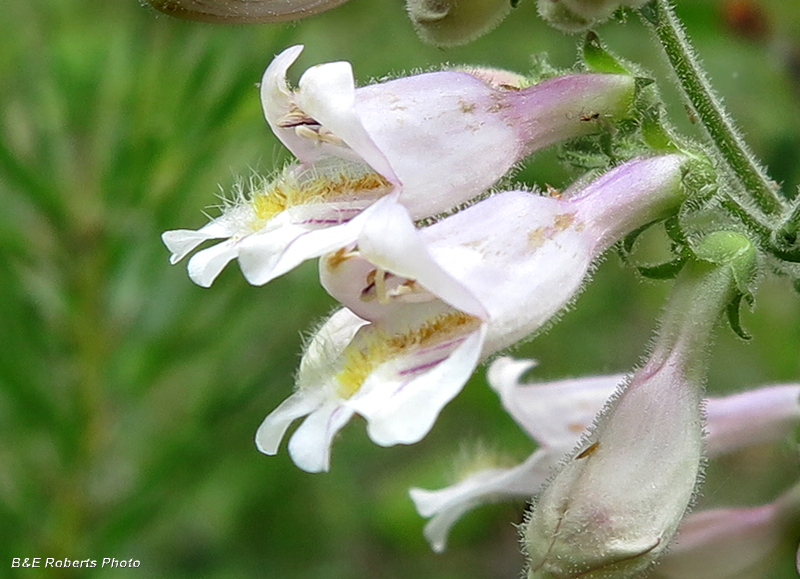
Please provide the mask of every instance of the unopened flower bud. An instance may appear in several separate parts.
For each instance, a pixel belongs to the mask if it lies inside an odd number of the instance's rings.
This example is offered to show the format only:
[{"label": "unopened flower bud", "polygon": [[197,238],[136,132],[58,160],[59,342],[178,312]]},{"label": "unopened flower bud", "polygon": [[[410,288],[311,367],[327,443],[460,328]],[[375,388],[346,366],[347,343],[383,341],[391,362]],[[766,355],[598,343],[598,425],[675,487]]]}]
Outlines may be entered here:
[{"label": "unopened flower bud", "polygon": [[585,31],[592,26],[609,18],[620,6],[637,7],[644,5],[647,0],[538,0],[538,10],[543,19],[556,28],[564,32],[572,33]]},{"label": "unopened flower bud", "polygon": [[602,411],[592,431],[581,442],[543,492],[525,527],[525,539],[529,560],[529,579],[619,579],[635,577],[650,567],[670,543],[692,499],[702,462],[702,421],[700,405],[706,370],[706,351],[717,320],[737,290],[736,274],[754,259],[745,246],[747,239],[740,236],[723,245],[731,247],[741,240],[741,251],[713,253],[714,260],[692,262],[682,271],[661,324],[659,337],[646,364]]},{"label": "unopened flower bud", "polygon": [[423,41],[439,46],[451,46],[465,44],[490,31],[510,12],[512,5],[509,0],[408,0],[407,5],[408,12],[418,34]]},{"label": "unopened flower bud", "polygon": [[256,23],[289,21],[304,18],[338,6],[348,0],[146,0],[157,10],[178,18],[189,20],[224,23]]}]

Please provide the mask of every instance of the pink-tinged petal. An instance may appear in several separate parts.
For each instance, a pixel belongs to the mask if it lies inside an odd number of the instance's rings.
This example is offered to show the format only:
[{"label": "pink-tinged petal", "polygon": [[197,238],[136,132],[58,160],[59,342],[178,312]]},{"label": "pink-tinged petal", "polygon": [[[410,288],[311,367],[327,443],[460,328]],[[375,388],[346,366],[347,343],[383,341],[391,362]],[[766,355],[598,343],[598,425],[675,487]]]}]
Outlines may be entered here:
[{"label": "pink-tinged petal", "polygon": [[425,352],[424,356],[415,351],[380,367],[367,378],[360,392],[347,402],[349,406],[367,419],[369,437],[379,445],[410,444],[421,440],[430,430],[443,407],[459,393],[478,364],[486,327],[482,326],[478,330],[470,334],[453,350],[443,349],[440,354],[443,358],[439,359],[435,352]]},{"label": "pink-tinged petal", "polygon": [[276,455],[282,439],[290,424],[295,420],[310,413],[319,407],[323,403],[320,399],[302,392],[297,392],[288,398],[264,419],[256,433],[255,442],[259,451],[268,455]]},{"label": "pink-tinged petal", "polygon": [[512,468],[505,469],[499,468],[488,469],[476,472],[454,485],[434,491],[416,488],[410,489],[409,493],[420,515],[432,519],[425,525],[424,534],[435,552],[441,552],[445,549],[448,534],[457,520],[467,512],[480,505],[499,500],[511,498],[529,498],[539,491],[561,458],[562,454],[538,450],[531,455],[526,461]]},{"label": "pink-tinged petal", "polygon": [[229,262],[237,257],[236,241],[232,240],[226,240],[222,242],[198,252],[191,257],[187,265],[188,274],[191,280],[201,287],[210,287],[213,282]]},{"label": "pink-tinged petal", "polygon": [[[594,238],[598,253],[603,251],[629,232],[644,224],[666,217],[674,210],[681,193],[682,169],[688,159],[684,155],[675,154],[640,158],[629,161],[606,173],[589,184],[577,190],[570,189],[563,194],[579,210],[578,218],[587,224],[587,234]],[[631,206],[638,206],[638,210],[632,211]]]},{"label": "pink-tinged petal", "polygon": [[736,451],[741,448],[766,442],[780,440],[790,435],[800,422],[800,384],[771,386],[724,397],[709,398],[706,406],[708,439],[707,450],[709,457]]},{"label": "pink-tinged petal", "polygon": [[523,373],[536,364],[531,360],[517,360],[507,357],[502,357],[493,362],[488,369],[487,376],[490,386],[499,393],[503,406],[515,420],[531,437],[542,445],[571,448],[586,428],[591,425],[596,415],[625,378],[624,374],[571,379],[540,383],[521,384],[519,380]]},{"label": "pink-tinged petal", "polygon": [[356,95],[358,115],[367,133],[390,163],[403,189],[401,200],[409,209],[415,219],[443,211],[483,192],[503,177],[523,155],[524,145],[500,112],[499,93],[477,78],[463,72],[448,71],[412,76],[358,89]]},{"label": "pink-tinged petal", "polygon": [[307,417],[294,433],[289,441],[289,453],[294,463],[300,468],[311,473],[321,472],[329,470],[331,444],[335,435],[352,417],[355,412],[336,401],[330,401],[324,403]]},{"label": "pink-tinged petal", "polygon": [[504,91],[501,112],[510,126],[514,127],[518,141],[524,144],[528,153],[573,137],[595,133],[610,119],[624,117],[633,101],[635,90],[635,81],[632,76],[615,74],[571,74],[552,78],[530,87],[520,90]]},{"label": "pink-tinged petal", "polygon": [[764,577],[765,566],[782,540],[782,530],[776,518],[774,504],[759,507],[736,509],[717,509],[693,513],[682,523],[675,541],[662,558],[653,575],[657,578],[668,579],[709,579],[748,578],[755,579]]}]

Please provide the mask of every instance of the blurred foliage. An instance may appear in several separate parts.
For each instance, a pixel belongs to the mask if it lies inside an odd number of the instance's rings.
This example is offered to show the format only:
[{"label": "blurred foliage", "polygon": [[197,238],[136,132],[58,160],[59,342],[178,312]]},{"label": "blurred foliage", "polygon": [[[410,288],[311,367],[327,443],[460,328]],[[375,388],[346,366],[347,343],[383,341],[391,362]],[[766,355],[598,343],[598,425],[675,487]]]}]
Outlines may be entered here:
[{"label": "blurred foliage", "polygon": [[[545,52],[561,67],[575,61],[577,40],[547,29],[536,17],[534,4],[525,0],[497,30],[467,47],[443,51],[419,43],[399,0],[358,0],[295,25],[219,26],[177,21],[130,0],[6,0],[0,28],[0,397],[0,562],[7,570],[13,557],[140,559],[137,571],[14,570],[14,577],[194,577],[493,579],[517,577],[522,564],[513,523],[520,521],[524,504],[480,508],[457,525],[448,552],[434,556],[421,536],[422,524],[406,494],[408,486],[442,486],[461,447],[481,440],[521,459],[531,448],[478,374],[444,413],[431,435],[416,446],[382,449],[370,444],[358,420],[337,439],[331,473],[312,476],[295,469],[285,453],[269,458],[257,453],[251,440],[260,420],[289,394],[304,333],[334,305],[316,282],[316,267],[310,263],[263,288],[249,287],[233,265],[207,291],[191,284],[182,266],[170,267],[158,236],[166,229],[203,225],[202,208],[213,206],[238,178],[279,167],[287,156],[262,119],[256,84],[273,55],[293,42],[308,46],[292,74],[320,61],[352,60],[360,82],[451,63],[478,63],[527,71],[533,55]],[[754,147],[790,192],[800,179],[800,9],[794,3],[771,0],[757,3],[764,27],[749,28],[726,12],[731,3],[683,0],[678,6],[717,86]],[[669,284],[642,281],[611,257],[601,266],[573,309],[550,331],[515,351],[542,360],[534,375],[544,378],[625,370],[639,361]],[[768,278],[745,325],[755,338],[746,345],[722,330],[708,388],[717,393],[773,381],[796,381],[800,375],[800,301],[785,281]],[[797,456],[784,447],[711,469],[705,499],[711,502],[768,500],[797,475]],[[598,31],[614,50],[662,73],[662,63],[638,21],[605,24]],[[570,177],[551,152],[541,153],[517,177],[531,184],[564,186]],[[695,131],[669,83],[663,85],[674,118],[687,132]],[[758,496],[738,497],[742,477],[758,487]]]}]

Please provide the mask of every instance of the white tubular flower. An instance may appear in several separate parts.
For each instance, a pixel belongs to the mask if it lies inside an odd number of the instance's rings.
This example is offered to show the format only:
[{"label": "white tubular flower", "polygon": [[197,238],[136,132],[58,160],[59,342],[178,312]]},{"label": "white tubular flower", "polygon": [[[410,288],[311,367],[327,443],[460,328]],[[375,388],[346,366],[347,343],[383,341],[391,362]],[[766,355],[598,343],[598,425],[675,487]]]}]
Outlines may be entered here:
[{"label": "white tubular flower", "polygon": [[650,566],[672,538],[693,496],[701,462],[702,434],[699,387],[687,380],[682,351],[646,365],[599,418],[596,427],[567,461],[542,493],[525,527],[525,544],[530,560],[528,579],[564,579],[580,576],[588,579],[633,577]]},{"label": "white tubular flower", "polygon": [[348,0],[146,0],[155,8],[174,17],[189,20],[226,23],[247,23],[280,22],[304,18],[328,10],[346,2]]},{"label": "white tubular flower", "polygon": [[800,485],[796,485],[771,504],[753,507],[705,510],[689,515],[680,527],[675,542],[660,561],[653,574],[654,579],[764,579],[777,559],[787,555],[786,546],[800,541]]},{"label": "white tubular flower", "polygon": [[441,409],[454,395],[452,383],[459,388],[468,378],[477,362],[484,333],[477,318],[452,309],[435,304],[424,310],[413,308],[387,325],[368,324],[345,308],[334,313],[314,335],[302,359],[297,378],[297,391],[264,420],[256,435],[256,446],[266,454],[274,455],[289,424],[295,419],[308,415],[289,441],[289,453],[300,468],[313,473],[328,470],[331,441],[336,432],[364,405],[377,407],[384,403],[383,412],[377,410],[367,415],[370,437],[383,445],[418,441],[429,429]]},{"label": "white tubular flower", "polygon": [[729,232],[719,232],[708,235],[697,248],[697,255],[704,255],[704,261],[693,261],[686,265],[678,278],[660,328],[660,334],[649,359],[601,412],[593,427],[541,493],[525,526],[525,544],[529,559],[528,579],[624,579],[636,577],[651,566],[669,545],[693,497],[700,470],[702,454],[702,418],[700,405],[706,370],[705,354],[718,318],[736,294],[738,283],[748,283],[740,276],[755,269],[755,250],[745,236]]},{"label": "white tubular flower", "polygon": [[495,184],[514,164],[532,152],[562,140],[600,130],[601,123],[583,121],[586,111],[613,118],[624,115],[635,91],[633,78],[625,75],[581,74],[558,77],[521,90],[493,86],[466,72],[445,71],[402,78],[357,89],[349,62],[326,63],[307,70],[294,91],[287,85],[286,72],[303,50],[297,45],[279,54],[266,70],[261,85],[262,108],[273,131],[299,160],[271,181],[261,182],[223,208],[223,214],[201,229],[167,231],[162,237],[175,264],[208,239],[224,240],[195,254],[188,263],[189,276],[197,283],[207,288],[230,260],[238,258],[243,273],[250,283],[261,286],[305,261],[354,242],[365,219],[356,219],[363,211],[392,192],[415,219],[442,212],[470,200]]},{"label": "white tubular flower", "polygon": [[[500,357],[489,366],[487,376],[490,386],[498,392],[504,408],[538,445],[533,454],[521,464],[511,468],[493,468],[473,472],[452,486],[437,490],[411,489],[410,494],[421,516],[432,518],[425,526],[425,535],[435,552],[443,550],[451,527],[466,512],[479,505],[506,499],[528,499],[538,493],[563,457],[573,449],[604,403],[624,380],[623,374],[590,377],[542,383],[521,383],[520,376],[535,365],[534,361]],[[749,446],[786,439],[800,424],[800,384],[768,386],[724,397],[709,397],[706,401],[706,453],[709,458],[731,453]]]},{"label": "white tubular flower", "polygon": [[[340,406],[365,417],[370,438],[380,445],[415,443],[428,433],[440,411],[461,389],[482,358],[521,339],[542,326],[577,293],[593,259],[628,231],[658,218],[680,201],[682,155],[634,160],[609,172],[570,197],[548,198],[525,192],[509,192],[497,195],[422,230],[417,230],[404,207],[395,203],[376,203],[358,238],[358,251],[347,248],[326,256],[320,265],[322,284],[350,310],[337,314],[319,330],[300,367],[297,397],[310,402],[298,416]],[[275,428],[277,418],[270,414],[257,435],[259,449],[273,455],[286,428]],[[301,467],[310,470],[326,468],[330,437],[318,436],[315,454],[326,458],[312,465],[296,460]],[[344,320],[348,330],[340,330],[339,320]]]},{"label": "white tubular flower", "polygon": [[396,309],[437,301],[480,318],[487,329],[483,357],[514,344],[540,328],[577,294],[594,259],[629,231],[663,216],[681,200],[681,168],[686,158],[677,154],[639,159],[623,164],[576,192],[557,198],[516,191],[500,193],[419,231],[400,205],[385,206],[386,211],[375,212],[360,234],[357,249],[343,249],[320,261],[321,281],[330,294],[362,318],[377,323],[397,317]]}]

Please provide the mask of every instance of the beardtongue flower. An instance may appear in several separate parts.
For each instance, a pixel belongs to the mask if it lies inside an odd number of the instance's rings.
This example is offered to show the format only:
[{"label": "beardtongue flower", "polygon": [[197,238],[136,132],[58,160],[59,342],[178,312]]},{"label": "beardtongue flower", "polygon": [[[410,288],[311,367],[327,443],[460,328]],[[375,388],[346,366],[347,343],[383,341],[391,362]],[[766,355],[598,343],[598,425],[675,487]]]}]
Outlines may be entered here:
[{"label": "beardtongue flower", "polygon": [[221,215],[199,230],[166,231],[161,238],[172,253],[171,263],[178,262],[208,239],[224,240],[193,255],[188,266],[190,277],[201,286],[209,286],[229,261],[237,258],[248,282],[261,286],[304,261],[354,242],[365,219],[354,219],[364,210],[391,192],[415,219],[449,210],[485,192],[526,155],[559,141],[601,130],[604,124],[596,120],[623,117],[633,98],[634,79],[628,75],[577,74],[558,77],[521,89],[493,85],[463,71],[444,71],[411,76],[356,89],[350,63],[337,61],[312,67],[304,73],[294,91],[287,85],[286,72],[303,50],[299,45],[280,53],[266,70],[261,85],[262,108],[273,131],[299,160],[270,181],[262,182],[224,207]]},{"label": "beardtongue flower", "polygon": [[705,374],[706,352],[719,316],[736,295],[743,273],[755,270],[755,250],[745,236],[721,231],[706,236],[697,250],[704,260],[690,262],[679,276],[660,328],[660,335],[647,362],[602,411],[591,430],[540,494],[525,526],[525,544],[529,559],[528,579],[565,579],[579,577],[588,579],[636,577],[650,567],[670,543],[694,495],[702,460],[702,421],[700,405]]},{"label": "beardtongue flower", "polygon": [[[319,264],[323,285],[348,308],[321,327],[311,344],[317,344],[306,353],[297,378],[300,386],[293,398],[304,403],[291,419],[310,413],[316,423],[343,425],[320,416],[358,413],[366,418],[369,437],[380,445],[417,442],[429,431],[442,408],[459,392],[479,362],[489,354],[508,346],[540,328],[577,293],[593,260],[622,235],[661,216],[680,202],[683,155],[667,156],[635,160],[616,168],[569,197],[551,198],[520,191],[498,194],[419,231],[404,208],[399,204],[378,203],[358,238],[358,249],[343,249],[325,257]],[[258,447],[268,454],[275,453],[289,415],[280,408],[266,419],[257,436]],[[315,463],[318,468],[326,467],[331,436],[320,431],[313,445],[303,438],[322,458]]]},{"label": "beardtongue flower", "polygon": [[[451,527],[466,512],[479,505],[506,499],[527,499],[537,494],[560,462],[577,444],[581,435],[624,379],[624,374],[588,377],[543,383],[522,384],[520,377],[536,363],[532,360],[517,360],[501,356],[490,365],[487,374],[489,385],[498,392],[504,408],[539,446],[529,458],[515,467],[493,468],[471,472],[454,485],[436,490],[412,488],[410,494],[420,514],[431,519],[425,526],[425,535],[435,552],[443,550]],[[709,397],[706,401],[706,455],[712,458],[765,442],[784,440],[800,423],[800,383],[768,386],[723,397]]]}]

